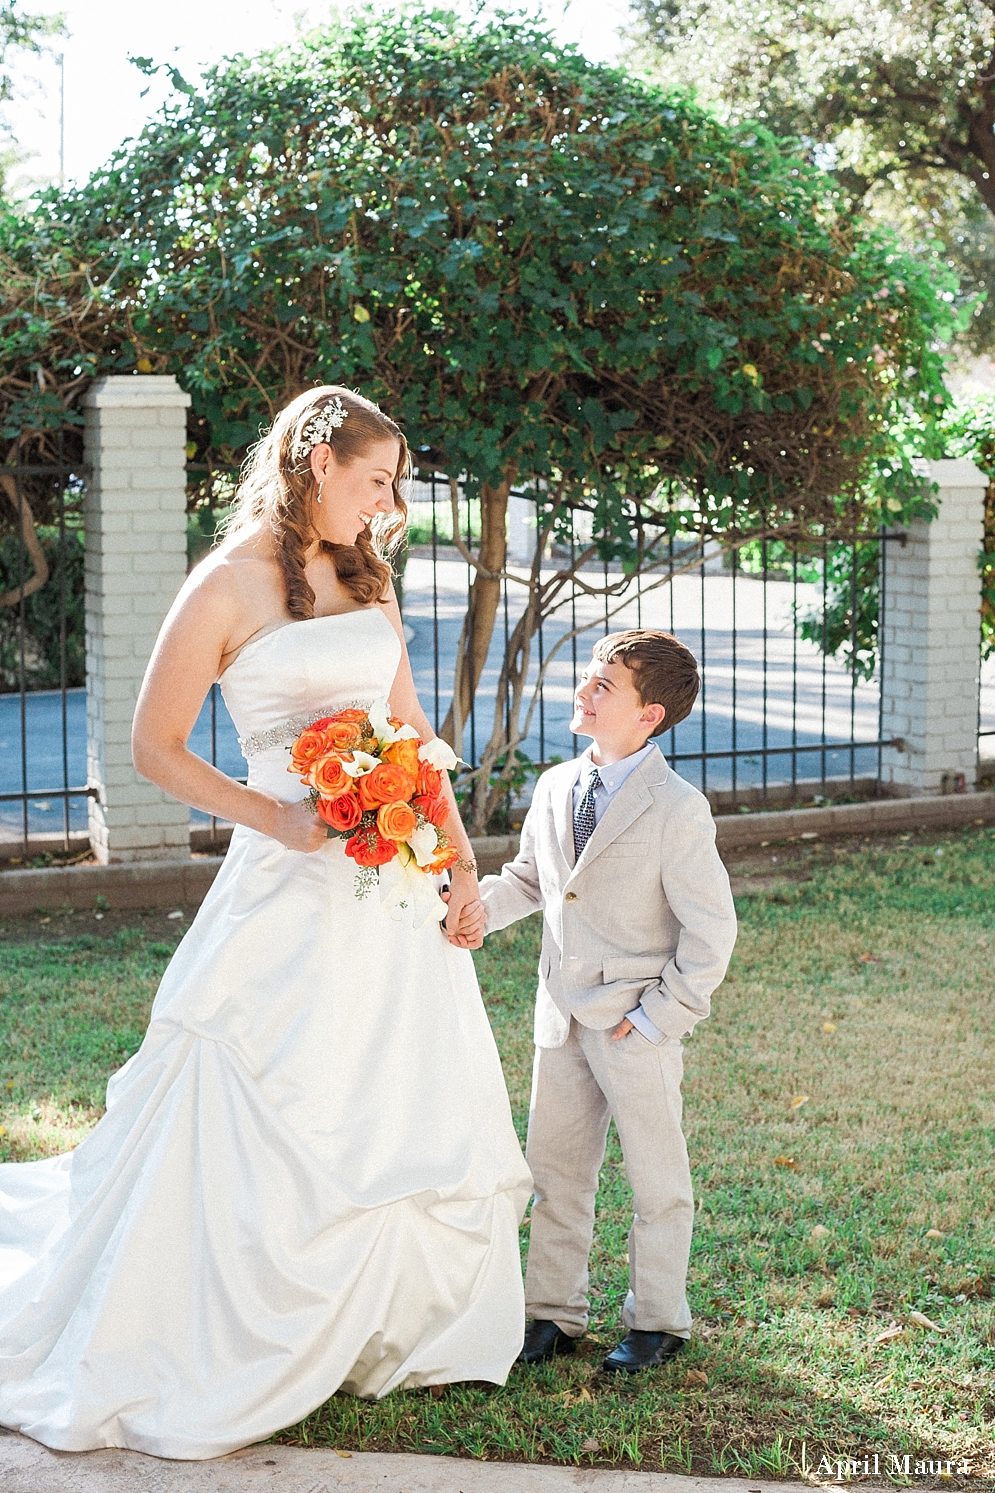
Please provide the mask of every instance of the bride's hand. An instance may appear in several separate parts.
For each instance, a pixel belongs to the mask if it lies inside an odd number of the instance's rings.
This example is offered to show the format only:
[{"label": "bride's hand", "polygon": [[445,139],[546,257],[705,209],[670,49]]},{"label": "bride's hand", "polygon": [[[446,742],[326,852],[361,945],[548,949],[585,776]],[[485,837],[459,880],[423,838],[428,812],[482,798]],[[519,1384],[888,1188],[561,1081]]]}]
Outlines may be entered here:
[{"label": "bride's hand", "polygon": [[327,826],[312,810],[307,799],[297,803],[281,803],[276,808],[270,835],[291,850],[309,853],[319,850],[327,841]]},{"label": "bride's hand", "polygon": [[474,919],[472,932],[459,932],[463,909],[469,905],[481,903],[476,874],[456,869],[451,874],[451,885],[447,899],[449,909],[446,916],[446,933],[451,943],[458,947],[473,949],[481,947],[483,942],[483,924],[478,928]]}]

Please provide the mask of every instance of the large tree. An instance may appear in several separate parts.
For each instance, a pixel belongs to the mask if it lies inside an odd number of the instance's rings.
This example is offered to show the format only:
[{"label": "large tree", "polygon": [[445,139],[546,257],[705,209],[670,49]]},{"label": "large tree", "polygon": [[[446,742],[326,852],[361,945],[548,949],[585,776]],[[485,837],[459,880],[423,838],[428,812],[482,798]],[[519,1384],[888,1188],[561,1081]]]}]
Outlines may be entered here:
[{"label": "large tree", "polygon": [[[995,284],[995,10],[986,0],[635,0],[637,49],[653,74],[667,82],[694,88],[699,98],[731,121],[757,118],[781,135],[801,137],[819,160],[831,166],[844,195],[902,229],[906,242],[927,251],[940,239],[940,252],[972,288],[987,291]],[[995,346],[995,306],[979,307],[970,333],[976,346]]]},{"label": "large tree", "polygon": [[540,621],[566,603],[574,586],[595,589],[581,562],[621,557],[627,570],[605,583],[609,599],[658,566],[670,535],[732,545],[748,536],[821,537],[873,527],[881,511],[866,499],[868,475],[887,469],[893,505],[919,501],[909,462],[887,433],[899,411],[928,422],[943,401],[939,341],[951,328],[953,289],[836,210],[823,177],[765,131],[728,129],[699,109],[555,46],[540,27],[517,20],[469,24],[447,14],[363,15],[269,57],[226,64],[78,192],[48,198],[30,225],[8,225],[4,298],[0,305],[0,392],[7,435],[23,444],[73,420],[83,387],[101,368],[175,371],[192,393],[191,452],[202,468],[235,461],[286,399],[315,380],[345,382],[381,399],[404,426],[420,462],[480,497],[480,530],[464,548],[474,572],[448,730],[457,741],[488,655],[506,569],[506,508],[513,484],[527,485],[540,500],[542,540],[566,531],[577,508],[588,512],[591,543],[556,570],[514,575],[526,602],[503,659],[494,724],[474,785],[474,823],[481,828],[507,782],[524,729],[531,650]]}]

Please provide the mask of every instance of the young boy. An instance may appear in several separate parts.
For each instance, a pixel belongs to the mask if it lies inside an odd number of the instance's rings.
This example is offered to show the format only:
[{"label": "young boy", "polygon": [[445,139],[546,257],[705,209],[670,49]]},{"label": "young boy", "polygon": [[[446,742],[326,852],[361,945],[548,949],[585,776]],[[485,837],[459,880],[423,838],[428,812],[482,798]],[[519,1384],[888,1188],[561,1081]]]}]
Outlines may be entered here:
[{"label": "young boy", "polygon": [[715,850],[715,830],[707,800],[669,768],[652,739],[687,717],[701,686],[695,658],[676,638],[662,631],[640,629],[611,634],[600,641],[576,691],[572,731],[593,741],[581,758],[550,768],[538,781],[516,859],[480,885],[490,933],[543,908],[543,938],[535,1019],[535,1060],[526,1155],[536,1182],[526,1279],[527,1329],[521,1359],[530,1364],[572,1351],[588,1324],[588,1258],[592,1240],[595,1198],[610,1117],[615,1121],[634,1198],[634,1221],[629,1237],[629,1290],[622,1315],[627,1334],[603,1362],[607,1371],[630,1372],[662,1363],[681,1350],[692,1326],[685,1290],[693,1216],[691,1179],[681,1121],[682,1041],[709,1012],[709,997],[724,977],[737,930],[727,874]]}]

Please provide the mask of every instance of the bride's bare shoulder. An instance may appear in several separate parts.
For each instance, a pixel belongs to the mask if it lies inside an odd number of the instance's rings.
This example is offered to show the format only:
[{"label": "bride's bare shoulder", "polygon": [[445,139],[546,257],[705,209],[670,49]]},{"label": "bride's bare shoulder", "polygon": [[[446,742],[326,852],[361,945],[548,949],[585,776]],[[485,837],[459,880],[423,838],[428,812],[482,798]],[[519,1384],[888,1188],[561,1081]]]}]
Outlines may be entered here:
[{"label": "bride's bare shoulder", "polygon": [[274,536],[262,526],[243,530],[226,539],[191,571],[185,589],[189,597],[200,605],[224,610],[232,619],[252,621],[273,611],[282,612],[284,591],[281,568],[276,557]]}]

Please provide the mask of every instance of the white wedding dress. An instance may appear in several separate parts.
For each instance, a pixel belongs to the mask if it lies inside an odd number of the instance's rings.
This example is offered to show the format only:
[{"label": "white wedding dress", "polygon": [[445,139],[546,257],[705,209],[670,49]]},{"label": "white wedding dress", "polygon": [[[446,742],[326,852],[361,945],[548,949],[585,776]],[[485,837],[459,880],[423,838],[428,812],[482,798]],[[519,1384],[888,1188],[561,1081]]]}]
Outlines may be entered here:
[{"label": "white wedding dress", "polygon": [[[48,1161],[0,1166],[0,1423],[66,1451],[123,1446],[169,1458],[206,1459],[257,1441],[302,1418],[340,1388],[360,1396],[468,1379],[503,1383],[522,1342],[524,1318],[517,1231],[531,1187],[469,953],[450,946],[435,922],[417,929],[353,894],[356,868],[338,839],[307,855],[240,826],[209,894],[163,977],[142,1047],[109,1082],[106,1115],[76,1151]],[[288,624],[247,644],[224,676],[224,695],[249,757],[249,782],[289,802],[306,792],[288,769],[287,743],[308,718],[388,695],[401,652],[396,635],[379,608]]]}]

